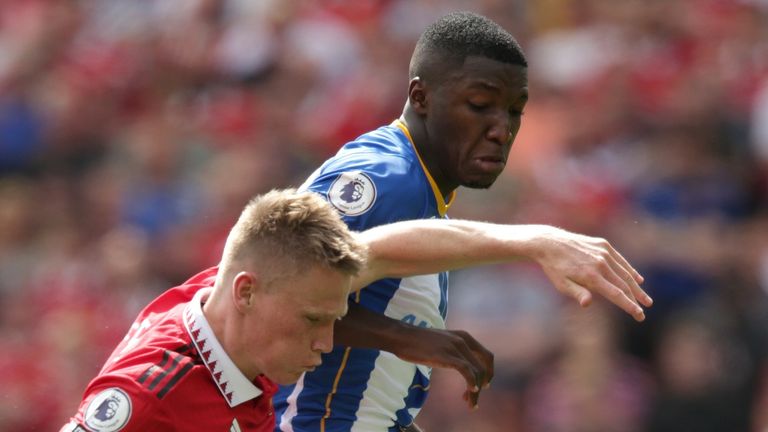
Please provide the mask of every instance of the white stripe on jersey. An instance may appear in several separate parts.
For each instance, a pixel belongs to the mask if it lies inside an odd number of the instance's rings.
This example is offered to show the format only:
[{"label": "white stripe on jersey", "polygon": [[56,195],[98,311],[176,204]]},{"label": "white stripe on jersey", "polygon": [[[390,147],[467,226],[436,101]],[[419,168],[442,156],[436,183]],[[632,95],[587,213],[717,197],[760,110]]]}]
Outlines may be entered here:
[{"label": "white stripe on jersey", "polygon": [[306,373],[303,373],[295,385],[295,388],[286,400],[288,406],[279,420],[278,427],[281,432],[294,432],[292,425],[292,420],[297,414],[297,399],[304,387],[304,380]]},{"label": "white stripe on jersey", "polygon": [[410,314],[415,315],[416,319],[413,325],[422,325],[422,321],[426,323],[427,327],[445,329],[445,322],[441,315],[439,310],[441,299],[440,279],[438,274],[431,274],[403,278],[395,294],[389,302],[385,311],[385,316],[400,320]]},{"label": "white stripe on jersey", "polygon": [[[418,366],[402,360],[390,353],[381,351],[376,360],[374,368],[370,376],[356,415],[357,419],[350,432],[366,432],[374,430],[385,430],[391,426],[396,412],[404,407],[404,399],[407,395]],[[384,315],[399,320],[412,313],[416,318],[414,324],[419,325],[423,320],[430,327],[444,329],[446,324],[439,312],[441,295],[439,274],[410,277],[402,279],[399,288],[388,304]],[[426,376],[430,376],[431,368],[418,364],[419,370]],[[408,411],[415,416],[421,410],[413,409]]]},{"label": "white stripe on jersey", "polygon": [[409,387],[416,370],[415,365],[401,360],[391,353],[381,351],[376,361],[368,382],[368,386],[364,393],[356,414],[357,420],[349,432],[385,431],[393,425],[394,414],[403,407],[403,400],[407,396]]}]

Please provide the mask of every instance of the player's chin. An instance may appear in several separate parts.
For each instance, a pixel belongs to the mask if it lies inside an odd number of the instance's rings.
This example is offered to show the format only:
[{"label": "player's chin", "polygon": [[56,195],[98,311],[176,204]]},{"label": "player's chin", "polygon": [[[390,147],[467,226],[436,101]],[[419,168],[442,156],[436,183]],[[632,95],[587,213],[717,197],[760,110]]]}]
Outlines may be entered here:
[{"label": "player's chin", "polygon": [[290,385],[296,383],[305,371],[305,369],[297,369],[299,370],[286,371],[282,371],[274,373],[273,376],[266,374],[268,378],[280,385]]},{"label": "player's chin", "polygon": [[491,187],[495,183],[497,179],[503,172],[504,164],[497,163],[490,167],[481,166],[473,167],[467,167],[459,177],[461,186],[473,189],[486,189]]},{"label": "player's chin", "polygon": [[461,183],[462,186],[467,188],[474,189],[487,189],[491,187],[495,182],[498,176],[488,177],[490,176],[486,176],[481,178],[477,178],[467,179]]}]

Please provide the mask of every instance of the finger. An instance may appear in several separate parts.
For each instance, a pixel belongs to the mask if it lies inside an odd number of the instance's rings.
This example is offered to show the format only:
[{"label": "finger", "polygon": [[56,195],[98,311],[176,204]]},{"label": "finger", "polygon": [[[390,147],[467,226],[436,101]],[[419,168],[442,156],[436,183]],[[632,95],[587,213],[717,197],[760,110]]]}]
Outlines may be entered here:
[{"label": "finger", "polygon": [[610,265],[619,278],[623,281],[625,286],[630,290],[632,297],[645,306],[651,306],[653,302],[649,295],[641,288],[629,270],[619,262],[611,260]]},{"label": "finger", "polygon": [[480,391],[476,392],[469,392],[467,401],[470,409],[476,409],[478,405]]},{"label": "finger", "polygon": [[473,365],[467,360],[467,356],[463,355],[460,358],[456,359],[454,365],[450,366],[459,372],[465,380],[467,387],[466,392],[476,392],[480,390],[479,380],[478,378],[479,372],[474,365]]},{"label": "finger", "polygon": [[463,399],[467,402],[467,404],[470,409],[474,409],[477,408],[478,404],[479,396],[480,392],[472,392],[468,390],[466,391],[465,391],[463,395]]},{"label": "finger", "polygon": [[636,283],[631,277],[625,269],[624,269],[610,257],[605,259],[606,266],[601,266],[600,271],[601,271],[600,275],[602,276],[611,284],[622,291],[631,301],[639,306],[639,303],[634,294],[631,285]]},{"label": "finger", "polygon": [[479,366],[481,371],[480,380],[478,384],[480,388],[487,388],[494,375],[494,355],[472,336],[468,333],[464,331],[457,331],[456,334],[463,338],[469,349],[475,357],[480,362]]},{"label": "finger", "polygon": [[480,392],[479,377],[481,375],[480,366],[477,359],[467,345],[465,339],[457,332],[452,332],[457,339],[453,347],[457,350],[453,354],[448,366],[458,371],[467,383],[467,392]]},{"label": "finger", "polygon": [[[640,306],[632,300],[620,289],[612,285],[605,280],[598,280],[595,290],[607,299],[630,315],[637,321],[643,321],[645,317],[644,312]],[[571,280],[567,280],[566,283],[572,286],[569,288],[573,291],[586,290],[586,288]]]},{"label": "finger", "polygon": [[458,363],[462,365],[460,371],[464,377],[467,384],[467,388],[462,396],[471,410],[476,407],[479,396],[480,389],[485,381],[484,374],[481,366],[478,362],[477,358],[466,343],[468,339],[473,339],[468,333],[461,331],[457,331],[453,333],[460,337],[464,343],[458,344],[457,347],[461,355],[461,359]]},{"label": "finger", "polygon": [[461,339],[461,343],[457,343],[456,346],[463,361],[467,365],[468,375],[465,375],[465,380],[467,380],[467,390],[471,392],[478,392],[485,385],[487,385],[488,380],[487,376],[489,369],[492,371],[492,354],[488,351],[491,358],[490,362],[491,366],[489,367],[486,360],[481,359],[472,348],[473,346],[485,350],[469,333],[462,331],[453,331],[453,333]]},{"label": "finger", "polygon": [[652,298],[638,285],[644,282],[644,278],[643,277],[612,245],[608,244],[608,248],[611,254],[626,271],[628,271],[631,276],[632,280],[636,282],[632,287],[636,298],[638,298],[643,305],[650,307],[653,303]]},{"label": "finger", "polygon": [[565,295],[574,299],[582,307],[587,307],[592,301],[592,295],[590,291],[567,278],[563,279],[560,279],[559,275],[555,274],[551,275],[548,274],[550,281],[554,284],[558,291]]},{"label": "finger", "polygon": [[479,384],[481,389],[485,389],[489,388],[491,380],[492,380],[495,372],[494,369],[494,365],[493,354],[481,347],[485,351],[478,353],[482,359],[484,372],[482,376],[482,380]]}]

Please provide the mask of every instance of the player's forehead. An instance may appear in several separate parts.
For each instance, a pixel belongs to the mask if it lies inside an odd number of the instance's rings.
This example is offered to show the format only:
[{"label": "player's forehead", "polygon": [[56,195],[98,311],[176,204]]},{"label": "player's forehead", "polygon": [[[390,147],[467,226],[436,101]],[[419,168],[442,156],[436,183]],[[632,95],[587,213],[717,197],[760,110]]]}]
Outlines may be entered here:
[{"label": "player's forehead", "polygon": [[444,86],[456,91],[476,90],[527,96],[528,92],[528,84],[527,67],[522,65],[507,63],[481,56],[468,56],[459,64],[455,65],[453,69],[448,69]]},{"label": "player's forehead", "polygon": [[283,296],[290,299],[291,305],[301,312],[331,315],[343,315],[346,311],[346,301],[351,285],[351,275],[342,272],[324,265],[313,265],[309,264],[293,277],[280,281],[284,284],[280,288]]}]

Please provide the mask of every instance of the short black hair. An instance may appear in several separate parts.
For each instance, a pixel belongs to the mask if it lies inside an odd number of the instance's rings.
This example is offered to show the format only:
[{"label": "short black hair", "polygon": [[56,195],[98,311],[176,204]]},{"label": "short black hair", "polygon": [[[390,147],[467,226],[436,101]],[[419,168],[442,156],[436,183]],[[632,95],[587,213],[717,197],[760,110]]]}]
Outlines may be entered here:
[{"label": "short black hair", "polygon": [[498,24],[483,16],[470,12],[461,11],[451,13],[442,17],[427,27],[418,40],[411,59],[409,70],[409,78],[429,76],[430,65],[437,61],[441,63],[446,60],[460,64],[469,56],[479,56],[506,63],[527,67],[527,61],[521,47],[513,36]]}]

